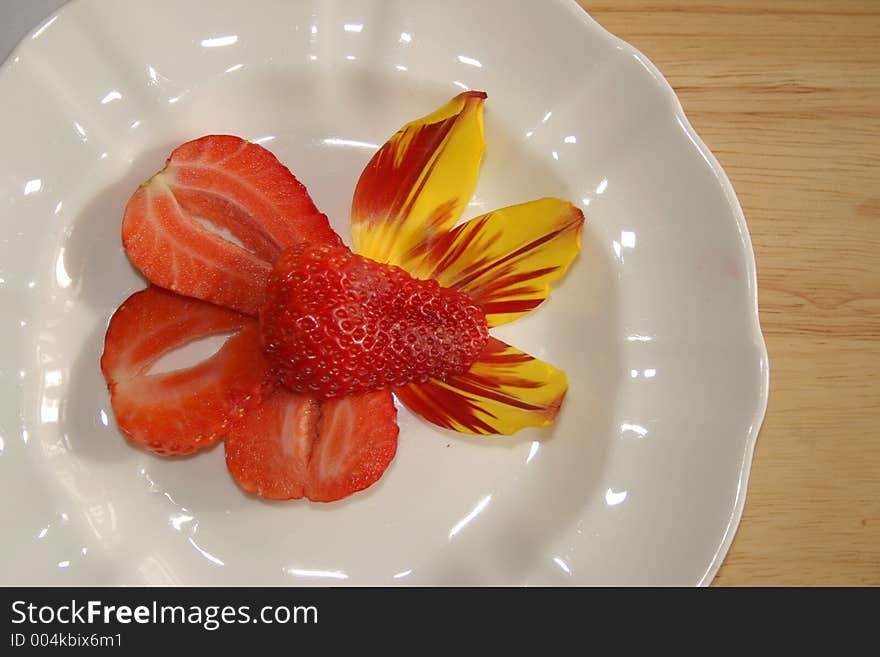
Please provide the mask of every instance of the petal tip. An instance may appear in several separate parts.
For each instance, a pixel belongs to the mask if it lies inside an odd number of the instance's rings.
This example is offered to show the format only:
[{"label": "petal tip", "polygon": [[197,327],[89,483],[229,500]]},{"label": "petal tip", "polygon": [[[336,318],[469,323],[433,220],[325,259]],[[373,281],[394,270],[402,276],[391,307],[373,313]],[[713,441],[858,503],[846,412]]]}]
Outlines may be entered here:
[{"label": "petal tip", "polygon": [[565,215],[566,219],[563,223],[572,226],[577,224],[584,225],[586,218],[583,209],[571,201],[557,197],[544,197],[538,201],[560,204],[566,208],[564,212],[559,213]]},{"label": "petal tip", "polygon": [[570,205],[568,223],[574,228],[576,235],[576,240],[577,250],[579,251],[582,244],[582,238],[584,225],[586,221],[585,214],[581,208],[570,202],[568,202],[569,207]]},{"label": "petal tip", "polygon": [[568,387],[567,377],[563,371],[559,370],[563,381],[562,385],[564,386],[557,398],[548,403],[544,415],[544,427],[555,424],[567,395]]},{"label": "petal tip", "polygon": [[480,102],[484,101],[488,98],[488,94],[484,91],[472,90],[468,90],[470,91],[465,91],[457,95],[455,99],[459,99],[467,101],[470,100]]}]

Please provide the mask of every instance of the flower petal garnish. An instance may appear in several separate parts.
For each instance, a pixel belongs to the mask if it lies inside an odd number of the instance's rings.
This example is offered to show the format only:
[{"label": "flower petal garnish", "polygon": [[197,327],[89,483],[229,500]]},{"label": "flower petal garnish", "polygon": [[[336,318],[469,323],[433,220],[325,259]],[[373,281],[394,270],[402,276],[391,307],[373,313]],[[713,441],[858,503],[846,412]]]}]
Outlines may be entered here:
[{"label": "flower petal garnish", "polygon": [[351,215],[351,231],[356,252],[380,262],[394,264],[409,270],[421,258],[435,236],[448,230],[457,222],[473,193],[485,144],[483,133],[483,102],[487,95],[483,92],[469,91],[460,94],[436,111],[403,127],[375,154],[363,171],[354,194]]},{"label": "flower petal garnish", "polygon": [[544,427],[554,423],[567,390],[567,378],[564,372],[490,336],[486,347],[480,356],[466,373],[443,380],[432,379],[425,383],[408,385],[394,389],[397,396],[410,410],[436,425],[464,433],[479,434],[511,434],[526,427]]},{"label": "flower petal garnish", "polygon": [[498,326],[529,312],[545,300],[550,291],[550,283],[562,277],[580,249],[580,240],[584,219],[583,212],[570,203],[556,198],[546,198],[494,211],[468,221],[436,239],[417,267],[410,272],[417,278],[435,278],[442,285],[466,293],[475,301],[483,306],[489,326]]}]

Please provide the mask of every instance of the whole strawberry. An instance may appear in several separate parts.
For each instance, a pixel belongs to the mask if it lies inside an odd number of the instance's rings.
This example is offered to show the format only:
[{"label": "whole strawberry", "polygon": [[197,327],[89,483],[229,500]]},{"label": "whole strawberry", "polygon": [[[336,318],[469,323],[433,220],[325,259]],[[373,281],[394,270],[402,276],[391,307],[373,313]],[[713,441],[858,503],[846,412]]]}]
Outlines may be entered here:
[{"label": "whole strawberry", "polygon": [[303,243],[286,250],[276,261],[267,287],[266,298],[260,317],[264,348],[272,370],[288,389],[326,399],[417,382],[433,377],[442,379],[466,371],[484,348],[489,336],[484,311],[465,294],[440,286],[436,281],[415,279],[399,267],[381,264],[351,252],[347,248]]}]

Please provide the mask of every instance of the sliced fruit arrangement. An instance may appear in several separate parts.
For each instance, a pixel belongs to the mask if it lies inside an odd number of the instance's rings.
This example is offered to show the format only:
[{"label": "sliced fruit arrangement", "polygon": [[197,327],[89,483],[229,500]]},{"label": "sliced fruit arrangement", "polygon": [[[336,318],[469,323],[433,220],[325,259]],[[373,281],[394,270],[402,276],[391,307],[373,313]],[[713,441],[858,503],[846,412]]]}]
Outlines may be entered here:
[{"label": "sliced fruit arrangement", "polygon": [[[389,390],[327,402],[279,389],[277,378],[268,368],[257,318],[273,263],[287,246],[313,244],[344,248],[299,181],[267,149],[234,136],[211,135],[188,142],[175,149],[163,170],[138,188],[127,205],[123,221],[123,244],[130,259],[153,284],[126,300],[112,316],[106,335],[101,367],[111,393],[111,403],[120,429],[133,443],[165,456],[186,455],[212,446],[225,437],[230,471],[244,489],[270,499],[308,498],[317,501],[334,501],[368,486],[381,476],[396,452],[398,428],[392,394]],[[218,352],[194,366],[165,373],[151,372],[159,358],[203,337],[232,333]]]},{"label": "sliced fruit arrangement", "polygon": [[[475,187],[483,151],[483,92],[465,92],[423,118],[407,123],[370,160],[357,185],[350,214],[354,252],[347,249],[294,175],[267,149],[235,136],[209,135],[176,147],[162,170],[136,189],[123,214],[122,241],[130,260],[153,284],[125,300],[110,320],[101,363],[119,428],[134,443],[164,455],[186,455],[224,440],[228,470],[243,490],[270,499],[337,500],[369,487],[380,478],[396,455],[398,431],[393,393],[415,413],[444,428],[472,434],[506,434],[555,422],[567,391],[567,378],[562,371],[490,336],[489,328],[517,319],[541,304],[578,254],[584,214],[568,202],[550,197],[488,213],[456,226]],[[219,351],[198,365],[157,374],[151,370],[161,357],[195,340],[217,334],[231,334]]]}]

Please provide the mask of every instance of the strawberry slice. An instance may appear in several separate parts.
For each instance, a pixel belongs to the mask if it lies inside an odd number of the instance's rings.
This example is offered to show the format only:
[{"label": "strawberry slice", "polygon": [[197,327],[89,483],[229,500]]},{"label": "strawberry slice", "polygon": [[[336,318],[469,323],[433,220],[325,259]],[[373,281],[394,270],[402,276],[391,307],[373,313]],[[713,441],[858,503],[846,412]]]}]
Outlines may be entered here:
[{"label": "strawberry slice", "polygon": [[381,477],[396,453],[398,430],[393,396],[386,390],[321,402],[313,398],[280,388],[258,408],[247,413],[232,424],[225,440],[227,465],[233,477],[244,490],[268,499],[285,500],[305,497],[315,502],[328,502],[338,500],[370,486]]},{"label": "strawberry slice", "polygon": [[[257,404],[267,389],[267,366],[263,356],[258,325],[255,319],[236,312],[152,286],[129,297],[113,314],[106,333],[101,368],[110,390],[112,406],[119,428],[134,443],[163,455],[184,455],[212,446],[219,439],[230,420]],[[150,368],[162,356],[197,339],[228,332],[235,332],[214,355],[194,366],[160,374],[149,374]]]},{"label": "strawberry slice", "polygon": [[308,462],[316,439],[320,408],[318,401],[310,397],[279,389],[258,407],[250,411],[233,423],[225,439],[225,453],[228,468],[242,489],[268,499],[282,500],[303,498],[308,474]]},{"label": "strawberry slice", "polygon": [[332,501],[369,487],[379,479],[395,456],[399,430],[396,420],[397,413],[392,394],[387,391],[378,391],[322,402],[317,441],[314,446],[309,465],[309,479],[306,489],[306,496],[313,501]]},{"label": "strawberry slice", "polygon": [[[284,248],[304,241],[340,245],[341,241],[331,228],[326,216],[318,211],[304,187],[272,153],[262,147],[235,136],[209,135],[186,143],[175,149],[166,162],[165,168],[138,188],[128,202],[122,224],[122,243],[131,261],[155,285],[228,307],[255,316],[260,308],[271,264]],[[227,231],[240,245],[220,235]]]}]

